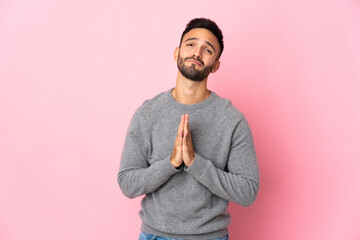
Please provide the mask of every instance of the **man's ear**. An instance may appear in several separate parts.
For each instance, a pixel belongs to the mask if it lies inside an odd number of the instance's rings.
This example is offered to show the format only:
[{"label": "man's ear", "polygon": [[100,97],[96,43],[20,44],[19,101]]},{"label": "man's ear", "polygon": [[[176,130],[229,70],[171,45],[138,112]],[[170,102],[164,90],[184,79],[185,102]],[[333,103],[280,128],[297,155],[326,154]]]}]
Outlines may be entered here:
[{"label": "man's ear", "polygon": [[176,47],[174,53],[174,60],[177,61],[179,53],[179,47]]},{"label": "man's ear", "polygon": [[211,73],[215,73],[220,67],[220,62],[218,59],[213,66],[211,72]]}]

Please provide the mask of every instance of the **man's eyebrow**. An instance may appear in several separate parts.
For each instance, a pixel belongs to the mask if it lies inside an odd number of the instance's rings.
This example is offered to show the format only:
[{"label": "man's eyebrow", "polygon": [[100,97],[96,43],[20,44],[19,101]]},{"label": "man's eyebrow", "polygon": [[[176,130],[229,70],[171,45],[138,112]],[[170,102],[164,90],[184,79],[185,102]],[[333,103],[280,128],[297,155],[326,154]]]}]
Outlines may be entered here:
[{"label": "man's eyebrow", "polygon": [[[215,53],[216,51],[214,47],[209,41],[205,41],[214,51]],[[185,42],[193,40],[198,40],[198,38],[196,37],[191,37],[193,38],[189,38],[184,41]]]}]

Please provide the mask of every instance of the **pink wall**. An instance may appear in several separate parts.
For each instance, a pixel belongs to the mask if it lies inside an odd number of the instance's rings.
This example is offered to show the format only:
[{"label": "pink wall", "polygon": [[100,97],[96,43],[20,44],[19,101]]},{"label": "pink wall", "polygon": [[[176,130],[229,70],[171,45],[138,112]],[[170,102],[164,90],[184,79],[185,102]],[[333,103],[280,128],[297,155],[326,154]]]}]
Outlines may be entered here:
[{"label": "pink wall", "polygon": [[191,18],[204,16],[215,20],[223,30],[225,43],[221,69],[209,79],[209,88],[229,99],[244,112],[253,130],[261,174],[261,186],[257,202],[247,209],[233,204],[229,205],[233,220],[230,230],[231,239],[301,240],[305,239],[348,240],[360,239],[360,173],[359,149],[360,123],[360,3],[353,0],[206,1],[125,1],[1,0],[0,6],[0,240],[138,239],[140,198],[130,200],[123,196],[115,180],[125,135],[132,114],[143,101],[174,86],[177,68],[172,55],[185,25]]}]

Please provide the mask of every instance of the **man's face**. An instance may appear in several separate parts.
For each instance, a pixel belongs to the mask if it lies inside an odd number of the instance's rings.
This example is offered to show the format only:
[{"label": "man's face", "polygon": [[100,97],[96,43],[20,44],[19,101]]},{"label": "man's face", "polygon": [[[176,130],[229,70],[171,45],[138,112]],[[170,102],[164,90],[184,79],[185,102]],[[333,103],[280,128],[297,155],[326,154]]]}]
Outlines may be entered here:
[{"label": "man's face", "polygon": [[215,72],[219,67],[220,62],[216,59],[219,55],[220,51],[220,47],[217,39],[215,35],[208,30],[203,28],[195,28],[186,33],[183,38],[180,48],[176,48],[175,53],[175,58],[177,61],[177,65],[179,70],[183,76],[194,81],[200,82],[207,78],[210,72]]}]

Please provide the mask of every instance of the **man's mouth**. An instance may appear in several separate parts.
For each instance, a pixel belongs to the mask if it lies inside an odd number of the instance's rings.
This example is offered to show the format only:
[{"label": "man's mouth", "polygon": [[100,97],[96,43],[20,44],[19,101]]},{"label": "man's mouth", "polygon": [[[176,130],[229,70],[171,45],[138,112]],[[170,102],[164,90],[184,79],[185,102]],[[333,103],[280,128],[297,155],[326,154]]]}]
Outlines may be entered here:
[{"label": "man's mouth", "polygon": [[204,65],[203,64],[201,61],[193,59],[194,58],[189,58],[185,60],[188,61],[192,63],[196,64],[200,66]]}]

